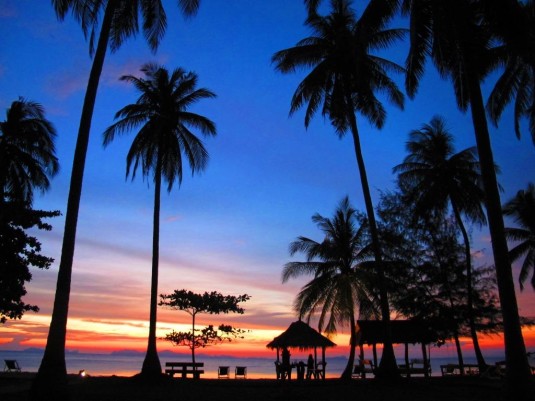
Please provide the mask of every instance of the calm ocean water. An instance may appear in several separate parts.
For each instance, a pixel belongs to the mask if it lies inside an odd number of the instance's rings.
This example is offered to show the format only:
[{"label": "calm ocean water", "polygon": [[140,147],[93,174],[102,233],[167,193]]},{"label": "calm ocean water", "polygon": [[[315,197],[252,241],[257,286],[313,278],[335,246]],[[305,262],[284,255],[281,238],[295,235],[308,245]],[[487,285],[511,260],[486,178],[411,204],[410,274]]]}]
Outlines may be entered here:
[{"label": "calm ocean water", "polygon": [[[143,362],[144,354],[131,352],[106,354],[96,354],[69,352],[66,356],[66,360],[68,373],[77,373],[83,369],[89,374],[95,376],[107,376],[111,375],[124,376],[132,376],[139,373]],[[203,378],[217,378],[217,366],[230,366],[232,373],[235,366],[247,366],[248,378],[275,378],[274,358],[240,358],[199,355],[196,360],[205,363]],[[3,370],[3,359],[16,359],[24,372],[37,372],[43,354],[41,350],[11,351],[0,350],[0,362]],[[334,378],[339,377],[346,365],[347,359],[343,357],[327,357],[327,378]],[[440,365],[457,362],[455,358],[431,357],[432,376],[440,376]],[[160,354],[160,359],[162,366],[168,361],[190,361],[188,355],[170,354],[165,352]],[[486,361],[490,364],[504,359],[502,357],[487,357]],[[476,363],[473,358],[465,357],[464,363]],[[306,355],[296,357],[295,361],[306,359]],[[399,363],[404,363],[400,359]]]}]

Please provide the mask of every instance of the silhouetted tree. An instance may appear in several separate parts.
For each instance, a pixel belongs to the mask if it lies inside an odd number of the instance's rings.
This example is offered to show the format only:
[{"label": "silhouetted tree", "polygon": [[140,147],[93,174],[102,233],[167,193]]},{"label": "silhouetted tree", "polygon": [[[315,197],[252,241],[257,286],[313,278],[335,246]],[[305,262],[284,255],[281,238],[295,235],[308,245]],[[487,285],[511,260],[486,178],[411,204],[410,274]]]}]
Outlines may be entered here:
[{"label": "silhouetted tree", "polygon": [[246,294],[237,296],[225,295],[215,291],[199,294],[184,290],[176,290],[171,294],[164,294],[160,295],[161,299],[159,305],[186,312],[192,317],[192,329],[188,332],[176,332],[174,330],[166,335],[165,340],[169,341],[176,345],[186,346],[190,348],[192,355],[192,362],[195,363],[195,349],[201,348],[237,338],[243,338],[243,334],[247,331],[225,324],[221,324],[215,329],[213,325],[209,325],[201,329],[196,329],[196,315],[200,313],[213,314],[222,314],[234,313],[243,314],[245,310],[238,304],[249,300],[250,296]]},{"label": "silhouetted tree", "polygon": [[[391,61],[373,54],[372,51],[384,49],[403,37],[405,30],[384,28],[394,13],[387,6],[388,1],[376,0],[370,2],[358,20],[350,7],[351,2],[347,0],[332,0],[331,5],[331,13],[326,16],[321,16],[314,12],[310,12],[305,24],[312,29],[312,35],[298,42],[296,46],[275,53],[272,58],[277,70],[287,74],[301,68],[312,69],[299,85],[292,98],[290,111],[291,115],[306,104],[305,123],[306,128],[315,114],[320,108],[323,115],[329,118],[339,137],[344,136],[347,131],[351,132],[372,239],[372,243],[380,284],[384,275],[381,253],[373,207],[357,124],[356,112],[360,113],[379,129],[383,126],[386,116],[386,111],[375,93],[382,92],[398,107],[403,108],[404,97],[393,80],[387,74],[391,72],[404,72],[403,68]],[[377,374],[386,377],[399,375],[391,340],[389,306],[386,286],[383,282],[380,286],[382,319],[385,326],[385,338],[382,358]],[[315,2],[308,2],[313,6]]]},{"label": "silhouetted tree", "polygon": [[359,215],[351,206],[347,196],[339,203],[332,219],[316,214],[311,219],[323,233],[325,239],[321,242],[302,236],[290,244],[290,254],[303,253],[306,257],[306,261],[296,261],[285,264],[282,275],[283,284],[290,279],[306,275],[314,278],[301,289],[294,302],[294,309],[298,312],[300,317],[306,315],[308,320],[319,311],[318,329],[329,334],[336,333],[338,324],[348,324],[350,329],[350,352],[347,364],[341,376],[342,379],[351,379],[355,356],[355,348],[357,344],[356,317],[357,312],[366,318],[380,313],[374,304],[378,304],[371,289],[369,272],[361,266],[372,259],[367,235],[363,217]]},{"label": "silhouetted tree", "polygon": [[50,183],[49,179],[58,173],[59,163],[55,153],[54,139],[56,135],[56,131],[51,122],[46,119],[44,109],[39,103],[20,98],[12,103],[6,114],[6,119],[0,123],[0,187],[1,192],[0,202],[11,201],[28,203],[24,208],[31,207],[34,189],[38,189],[43,192],[49,189]]},{"label": "silhouetted tree", "polygon": [[2,207],[4,212],[0,221],[0,323],[4,323],[8,319],[21,319],[24,313],[28,311],[39,312],[38,306],[25,303],[21,298],[27,294],[25,283],[32,280],[31,267],[42,269],[48,269],[55,259],[41,255],[41,243],[36,237],[29,235],[27,231],[33,228],[49,231],[52,229],[51,225],[44,223],[42,219],[60,216],[59,211],[50,212],[31,209],[28,202],[3,202]]},{"label": "silhouetted tree", "polygon": [[0,296],[0,322],[4,323],[8,319],[20,319],[26,311],[39,311],[37,306],[24,303],[21,298],[26,294],[25,283],[33,279],[29,266],[47,269],[54,260],[40,254],[41,245],[37,238],[29,235],[26,231],[35,227],[41,230],[50,230],[51,226],[43,222],[42,219],[58,216],[60,211],[49,212],[32,209],[33,193],[35,188],[44,192],[50,188],[50,179],[59,171],[59,164],[55,152],[54,140],[56,132],[51,122],[46,119],[44,109],[39,103],[20,98],[16,101],[12,102],[6,113],[6,119],[0,123]]},{"label": "silhouetted tree", "polygon": [[171,74],[163,67],[153,64],[147,64],[140,69],[145,75],[146,79],[128,75],[120,79],[133,84],[140,94],[137,102],[126,106],[116,113],[115,118],[120,119],[104,132],[104,146],[108,145],[119,134],[123,134],[140,127],[128,153],[126,174],[127,178],[131,171],[133,180],[139,166],[144,178],[153,175],[154,185],[153,248],[151,281],[150,322],[147,351],[141,373],[150,377],[161,374],[161,367],[156,348],[156,336],[159,250],[160,202],[162,178],[167,182],[167,191],[170,192],[175,182],[181,185],[183,173],[183,159],[187,160],[193,174],[205,170],[209,156],[200,139],[189,128],[197,128],[204,136],[216,136],[216,129],[214,123],[205,117],[189,111],[190,107],[200,100],[215,97],[214,93],[204,88],[197,88],[197,75],[192,72],[187,72],[180,68],[175,69]]},{"label": "silhouetted tree", "polygon": [[[127,0],[109,0],[105,1],[83,0],[51,0],[57,16],[62,21],[70,10],[74,17],[81,25],[85,36],[90,36],[90,52],[94,57],[89,77],[81,115],[74,157],[70,183],[61,256],[51,323],[44,355],[32,388],[32,398],[37,399],[63,398],[67,376],[65,360],[65,346],[73,260],[79,209],[88,143],[94,106],[101,73],[108,46],[114,51],[120,48],[123,42],[139,32],[139,13],[143,22],[142,30],[151,48],[155,52],[165,31],[167,23],[165,11],[160,1],[154,0],[133,1]],[[199,7],[200,0],[178,0],[178,5],[186,16],[194,15]],[[103,12],[96,49],[94,47],[94,41],[99,23],[99,16]]]},{"label": "silhouetted tree", "polygon": [[398,174],[399,186],[404,189],[407,203],[414,203],[414,212],[426,220],[431,214],[434,219],[444,218],[451,208],[464,242],[464,255],[466,267],[466,273],[467,303],[472,339],[477,360],[481,371],[485,369],[486,364],[480,348],[475,325],[475,318],[473,310],[471,246],[468,233],[463,221],[462,216],[475,223],[484,224],[486,221],[482,205],[484,197],[481,181],[480,170],[475,147],[468,148],[458,153],[454,153],[453,138],[449,132],[443,118],[435,116],[429,124],[425,124],[421,129],[409,132],[410,138],[406,145],[408,153],[403,162],[392,170]]},{"label": "silhouetted tree", "polygon": [[492,91],[487,102],[487,109],[493,123],[497,124],[505,108],[514,100],[514,127],[517,138],[521,136],[520,123],[522,118],[526,118],[533,142],[535,145],[535,2],[531,0],[504,0],[497,2],[488,0],[483,2],[493,30],[501,39],[500,53],[503,57],[505,68]]},{"label": "silhouetted tree", "polygon": [[518,191],[516,195],[505,204],[503,208],[504,214],[513,217],[515,223],[520,227],[510,227],[505,229],[507,238],[516,243],[509,253],[510,257],[513,262],[524,257],[519,277],[519,281],[520,289],[523,290],[525,281],[529,276],[531,270],[531,284],[533,289],[535,289],[535,185],[531,182],[526,189]]},{"label": "silhouetted tree", "polygon": [[[464,366],[460,337],[471,333],[470,314],[466,303],[467,293],[464,247],[458,241],[458,227],[454,217],[440,216],[431,216],[425,220],[414,212],[415,204],[407,202],[408,198],[400,192],[383,193],[377,209],[381,238],[387,250],[386,257],[393,261],[388,270],[388,275],[395,285],[390,288],[391,300],[395,312],[402,317],[429,321],[438,335],[440,345],[446,340],[451,338],[455,342],[459,364]],[[495,294],[495,281],[491,268],[474,268],[472,276],[473,306],[474,323],[478,330],[487,333],[495,333],[502,329],[501,316]]]},{"label": "silhouetted tree", "polygon": [[[506,239],[494,161],[480,84],[483,80],[499,63],[495,53],[490,50],[495,42],[496,36],[485,16],[484,0],[403,0],[404,10],[410,15],[411,39],[409,54],[406,62],[407,70],[406,86],[409,96],[415,96],[418,86],[418,82],[423,74],[426,58],[429,56],[442,76],[451,79],[459,108],[464,112],[470,107],[475,134],[485,195],[485,200],[501,305],[503,314],[505,351],[507,368],[506,373],[505,388],[510,398],[526,396],[530,372],[520,321]],[[507,4],[493,1],[497,7],[502,8]]]}]

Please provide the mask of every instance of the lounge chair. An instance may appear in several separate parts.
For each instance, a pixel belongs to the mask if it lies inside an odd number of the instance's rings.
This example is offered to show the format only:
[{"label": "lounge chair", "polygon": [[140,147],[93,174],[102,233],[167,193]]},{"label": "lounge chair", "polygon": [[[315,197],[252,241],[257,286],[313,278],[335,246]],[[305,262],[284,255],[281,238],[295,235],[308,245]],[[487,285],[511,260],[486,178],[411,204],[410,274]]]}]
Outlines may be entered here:
[{"label": "lounge chair", "polygon": [[240,377],[246,379],[247,377],[247,367],[243,366],[237,366],[235,369],[235,377],[236,379]]},{"label": "lounge chair", "polygon": [[20,366],[17,361],[18,360],[4,360],[5,362],[4,372],[21,372],[21,370]]},{"label": "lounge chair", "polygon": [[218,378],[229,378],[230,368],[229,366],[219,366],[218,371]]}]

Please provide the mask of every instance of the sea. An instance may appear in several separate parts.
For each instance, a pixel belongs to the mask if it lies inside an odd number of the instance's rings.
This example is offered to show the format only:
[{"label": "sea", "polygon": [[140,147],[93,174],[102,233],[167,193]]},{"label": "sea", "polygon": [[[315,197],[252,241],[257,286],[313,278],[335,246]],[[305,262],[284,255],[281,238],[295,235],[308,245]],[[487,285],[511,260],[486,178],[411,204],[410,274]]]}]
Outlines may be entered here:
[{"label": "sea", "polygon": [[[145,353],[133,351],[118,351],[106,354],[88,353],[67,350],[66,357],[67,370],[69,374],[77,374],[83,370],[87,374],[93,376],[133,376],[140,372]],[[217,371],[219,366],[230,366],[232,373],[235,366],[247,366],[247,378],[258,379],[276,379],[274,358],[257,358],[253,357],[241,358],[226,356],[215,356],[198,354],[196,358],[197,362],[204,362],[204,372],[203,378],[217,378]],[[43,349],[27,349],[22,351],[0,350],[0,363],[3,364],[5,359],[13,359],[17,360],[23,372],[37,372],[43,355]],[[331,357],[327,355],[327,359],[326,378],[339,378],[347,363],[347,358],[340,356]],[[432,376],[441,376],[440,364],[457,363],[457,359],[450,357],[431,357]],[[191,356],[164,351],[159,354],[162,367],[169,361],[191,361]],[[504,356],[486,357],[486,363],[491,364],[503,360]],[[476,364],[476,358],[464,357],[464,364]],[[293,362],[298,362],[300,359],[294,359]],[[302,359],[306,363],[306,355]],[[398,360],[400,364],[405,362],[402,360]]]}]

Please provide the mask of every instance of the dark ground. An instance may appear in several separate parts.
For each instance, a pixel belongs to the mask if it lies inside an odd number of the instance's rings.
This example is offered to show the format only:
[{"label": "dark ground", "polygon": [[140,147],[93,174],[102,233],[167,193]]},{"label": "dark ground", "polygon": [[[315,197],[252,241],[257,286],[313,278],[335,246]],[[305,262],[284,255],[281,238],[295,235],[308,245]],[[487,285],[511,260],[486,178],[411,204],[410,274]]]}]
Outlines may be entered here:
[{"label": "dark ground", "polygon": [[[135,378],[109,376],[80,378],[72,375],[69,380],[68,392],[72,401],[206,401],[219,400],[224,401],[245,400],[250,401],[297,400],[342,401],[346,400],[387,401],[495,401],[502,400],[502,381],[474,377],[442,377],[401,379],[397,384],[372,379],[343,382],[332,378],[324,381],[287,382],[259,379],[204,379],[196,380],[170,379],[151,384],[142,382]],[[20,373],[0,373],[0,401],[29,401],[29,392],[34,374]],[[535,401],[535,391],[532,399]]]}]

